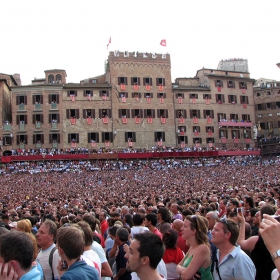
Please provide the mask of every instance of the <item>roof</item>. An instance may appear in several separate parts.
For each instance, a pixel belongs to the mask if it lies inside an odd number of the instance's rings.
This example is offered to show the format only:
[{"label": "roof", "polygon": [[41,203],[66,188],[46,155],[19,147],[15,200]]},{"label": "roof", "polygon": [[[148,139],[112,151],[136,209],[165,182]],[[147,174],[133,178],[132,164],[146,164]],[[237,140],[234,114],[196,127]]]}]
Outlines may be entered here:
[{"label": "roof", "polygon": [[63,69],[49,69],[51,70],[46,70],[43,72],[47,72],[60,71],[66,71]]},{"label": "roof", "polygon": [[0,79],[0,83],[1,81],[5,83],[11,92],[11,89],[9,85],[8,84],[6,79]]}]

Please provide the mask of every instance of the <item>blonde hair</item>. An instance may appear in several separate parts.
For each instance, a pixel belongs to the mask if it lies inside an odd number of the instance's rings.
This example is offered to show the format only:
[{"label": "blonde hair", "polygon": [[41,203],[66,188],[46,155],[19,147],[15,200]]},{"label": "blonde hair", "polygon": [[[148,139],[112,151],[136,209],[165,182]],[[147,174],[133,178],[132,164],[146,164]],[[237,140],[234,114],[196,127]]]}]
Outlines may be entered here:
[{"label": "blonde hair", "polygon": [[31,233],[32,225],[30,221],[31,220],[25,219],[18,221],[17,224],[17,230],[28,233]]}]

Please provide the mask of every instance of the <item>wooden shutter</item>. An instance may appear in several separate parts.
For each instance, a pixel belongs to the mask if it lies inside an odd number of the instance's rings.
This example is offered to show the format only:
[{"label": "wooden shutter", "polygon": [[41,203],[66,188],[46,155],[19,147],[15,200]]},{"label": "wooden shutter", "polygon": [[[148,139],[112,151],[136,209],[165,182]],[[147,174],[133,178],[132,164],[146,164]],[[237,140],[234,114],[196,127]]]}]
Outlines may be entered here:
[{"label": "wooden shutter", "polygon": [[71,143],[71,134],[68,134],[68,143]]},{"label": "wooden shutter", "polygon": [[135,109],[131,109],[131,117],[134,118],[135,116]]},{"label": "wooden shutter", "polygon": [[112,110],[111,109],[107,109],[108,113],[108,117],[111,118],[112,116]]},{"label": "wooden shutter", "polygon": [[51,144],[53,141],[53,135],[51,134],[49,134],[49,143]]},{"label": "wooden shutter", "polygon": [[125,132],[125,137],[124,141],[127,142],[128,140],[128,132]]},{"label": "wooden shutter", "polygon": [[36,135],[33,135],[33,144],[37,143],[36,142]]},{"label": "wooden shutter", "polygon": [[79,143],[79,134],[78,133],[74,136],[76,136],[76,143]]},{"label": "wooden shutter", "polygon": [[162,140],[165,141],[165,132],[162,132]]},{"label": "wooden shutter", "polygon": [[41,134],[41,143],[44,144],[44,136],[45,135]]},{"label": "wooden shutter", "polygon": [[128,109],[127,108],[126,113],[127,118],[130,118],[130,110]]},{"label": "wooden shutter", "polygon": [[60,143],[60,134],[57,134],[57,143]]},{"label": "wooden shutter", "polygon": [[66,118],[69,119],[70,117],[70,109],[66,109]]},{"label": "wooden shutter", "polygon": [[165,118],[168,118],[168,109],[165,109]]}]

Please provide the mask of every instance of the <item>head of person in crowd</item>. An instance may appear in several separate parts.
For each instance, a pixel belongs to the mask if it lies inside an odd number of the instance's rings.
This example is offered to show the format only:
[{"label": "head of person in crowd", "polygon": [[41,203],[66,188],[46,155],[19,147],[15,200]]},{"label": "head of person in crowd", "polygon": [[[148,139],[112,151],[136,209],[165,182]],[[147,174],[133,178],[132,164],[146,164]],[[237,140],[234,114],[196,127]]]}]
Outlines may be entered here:
[{"label": "head of person in crowd", "polygon": [[83,231],[84,232],[85,246],[91,246],[93,242],[94,233],[92,231],[88,223],[84,221],[81,221],[76,224],[73,224],[73,226],[77,226],[81,228]]},{"label": "head of person in crowd", "polygon": [[244,199],[244,208],[247,210],[249,210],[254,207],[254,202],[253,198],[249,196],[245,196]]},{"label": "head of person in crowd", "polygon": [[145,215],[142,213],[135,213],[137,214],[133,215],[133,220],[134,226],[139,226],[143,225],[144,219],[145,219]]},{"label": "head of person in crowd", "polygon": [[91,228],[94,233],[96,229],[96,219],[93,215],[89,214],[87,214],[83,216],[83,221],[87,222]]},{"label": "head of person in crowd", "polygon": [[[126,269],[132,272],[136,272],[140,279],[147,279],[148,274],[150,278],[152,274],[157,274],[156,269],[164,254],[164,245],[160,237],[149,231],[148,231],[134,235],[134,239],[131,243],[129,247],[129,251],[126,253],[125,258],[127,258],[127,262]],[[154,276],[150,279],[158,279],[159,277]]]},{"label": "head of person in crowd", "polygon": [[158,209],[158,215],[157,213],[158,221],[159,223],[163,223],[164,222],[169,223],[171,222],[171,218],[170,213],[168,209],[164,207],[162,207]]},{"label": "head of person in crowd", "polygon": [[[26,232],[13,231],[0,235],[0,256],[3,264],[8,266],[8,270],[12,270],[16,272],[18,278],[14,278],[17,279],[21,279],[23,275],[27,274],[31,270],[32,266],[33,256],[34,252],[34,248],[33,243],[30,237]],[[0,275],[3,275],[1,270]],[[12,277],[9,279],[14,279]]]},{"label": "head of person in crowd", "polygon": [[111,239],[115,239],[117,230],[119,227],[120,226],[113,226],[108,229],[108,233]]},{"label": "head of person in crowd", "polygon": [[266,197],[265,201],[267,203],[265,204],[270,204],[275,205],[275,201],[273,197]]},{"label": "head of person in crowd", "polygon": [[57,225],[51,220],[45,220],[45,221],[40,227],[36,235],[37,243],[39,247],[43,250],[47,249],[55,243],[57,231]]},{"label": "head of person in crowd", "polygon": [[119,246],[125,243],[129,240],[129,233],[128,229],[124,228],[125,227],[121,227],[119,228],[118,228],[116,232],[116,236],[115,241],[118,246]]},{"label": "head of person in crowd", "polygon": [[239,207],[239,201],[236,199],[231,199],[229,203],[229,207],[228,205],[229,210],[233,212],[234,211]]},{"label": "head of person in crowd", "polygon": [[[202,216],[198,215],[190,215],[185,218],[183,226],[181,230],[182,230],[182,237],[187,241],[194,234],[197,244],[205,244],[209,246],[209,243],[207,235],[208,227],[208,222],[206,218]],[[191,230],[191,232],[188,231],[189,227]]]},{"label": "head of person in crowd", "polygon": [[124,222],[130,227],[132,227],[134,225],[133,220],[133,216],[130,214],[126,214],[124,217]]},{"label": "head of person in crowd", "polygon": [[68,267],[70,267],[69,263],[73,260],[77,260],[83,253],[84,252],[85,240],[84,234],[82,229],[77,227],[71,226],[67,226],[69,227],[60,227],[57,232],[57,244],[58,252],[62,260],[66,261],[68,265]]},{"label": "head of person in crowd", "polygon": [[31,233],[32,226],[30,220],[26,219],[22,219],[24,220],[19,220],[17,223],[17,229],[18,231],[22,231],[27,233]]},{"label": "head of person in crowd", "polygon": [[177,239],[178,239],[178,235],[177,231],[173,229],[170,229],[166,231],[163,235],[162,240],[166,248],[170,248],[171,249],[176,247]]},{"label": "head of person in crowd", "polygon": [[260,211],[259,222],[260,224],[262,217],[263,219],[263,214],[272,215],[274,215],[277,209],[275,206],[276,205],[269,204],[264,205],[263,207],[261,207]]},{"label": "head of person in crowd", "polygon": [[183,211],[182,209],[182,213],[183,221],[186,217],[186,216],[195,214],[189,209],[184,209]]},{"label": "head of person in crowd", "polygon": [[178,214],[181,209],[180,209],[178,204],[174,203],[172,204],[171,205],[170,210],[173,214],[174,215]]},{"label": "head of person in crowd", "polygon": [[225,199],[221,199],[219,203],[219,209],[225,211],[225,210],[227,206],[227,200]]},{"label": "head of person in crowd", "polygon": [[129,207],[125,205],[125,207],[124,205],[121,209],[121,215],[123,216],[128,213],[129,213]]},{"label": "head of person in crowd", "polygon": [[67,223],[69,223],[69,221],[67,216],[63,216],[65,217],[61,217],[60,222],[60,226],[62,226]]},{"label": "head of person in crowd", "polygon": [[212,231],[212,242],[218,249],[220,246],[229,245],[227,244],[235,245],[237,241],[239,233],[239,227],[237,223],[233,220],[231,219],[224,218],[220,219],[216,222]]},{"label": "head of person in crowd", "polygon": [[179,219],[175,219],[172,223],[172,229],[173,229],[179,234],[181,232],[181,228],[182,228],[184,222],[183,221]]},{"label": "head of person in crowd", "polygon": [[99,217],[99,221],[101,222],[105,220],[106,220],[107,216],[107,211],[103,210],[101,212],[100,210]]},{"label": "head of person in crowd", "polygon": [[208,221],[208,228],[209,230],[213,230],[215,224],[218,219],[218,216],[216,212],[214,211],[209,211],[205,216],[205,217]]},{"label": "head of person in crowd", "polygon": [[259,211],[258,209],[253,207],[253,208],[250,209],[247,216],[245,218],[246,222],[248,222],[250,224],[254,224],[254,218],[255,214]]},{"label": "head of person in crowd", "polygon": [[155,213],[152,213],[148,214],[145,216],[144,225],[148,228],[150,229],[151,225],[154,227],[156,227],[157,223],[157,215]]}]

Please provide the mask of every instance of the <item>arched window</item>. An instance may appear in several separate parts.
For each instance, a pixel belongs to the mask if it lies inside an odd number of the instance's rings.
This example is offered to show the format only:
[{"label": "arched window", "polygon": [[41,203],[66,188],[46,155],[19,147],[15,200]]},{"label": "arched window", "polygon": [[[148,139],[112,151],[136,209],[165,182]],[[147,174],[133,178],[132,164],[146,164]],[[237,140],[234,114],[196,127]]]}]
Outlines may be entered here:
[{"label": "arched window", "polygon": [[48,76],[48,83],[53,83],[54,81],[54,76],[52,74]]},{"label": "arched window", "polygon": [[56,77],[56,83],[61,83],[62,81],[62,76],[59,74],[57,74]]}]

